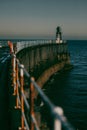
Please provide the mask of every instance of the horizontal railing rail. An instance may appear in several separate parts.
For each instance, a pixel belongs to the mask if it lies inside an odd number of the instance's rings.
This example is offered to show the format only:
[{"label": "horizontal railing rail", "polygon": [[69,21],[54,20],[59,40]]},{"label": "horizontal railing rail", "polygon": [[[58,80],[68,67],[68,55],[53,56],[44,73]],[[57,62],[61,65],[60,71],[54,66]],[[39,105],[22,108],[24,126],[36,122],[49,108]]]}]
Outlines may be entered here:
[{"label": "horizontal railing rail", "polygon": [[29,41],[23,41],[17,42],[16,47],[16,52],[18,52],[23,49],[29,47],[39,45],[50,44],[55,43],[55,40],[33,40]]}]

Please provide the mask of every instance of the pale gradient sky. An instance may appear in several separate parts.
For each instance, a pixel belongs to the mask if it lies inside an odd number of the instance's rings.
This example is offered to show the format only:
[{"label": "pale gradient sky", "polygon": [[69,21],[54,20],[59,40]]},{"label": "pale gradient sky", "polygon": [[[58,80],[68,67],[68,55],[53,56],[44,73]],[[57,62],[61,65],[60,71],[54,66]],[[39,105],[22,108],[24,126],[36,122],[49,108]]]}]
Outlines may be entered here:
[{"label": "pale gradient sky", "polygon": [[87,39],[87,0],[0,0],[0,38],[10,38],[8,37],[15,38],[34,38],[32,37],[38,38],[42,38],[46,37],[47,38],[51,38],[49,37],[55,38],[55,31],[57,26],[61,26],[62,28],[63,35],[65,39]]}]

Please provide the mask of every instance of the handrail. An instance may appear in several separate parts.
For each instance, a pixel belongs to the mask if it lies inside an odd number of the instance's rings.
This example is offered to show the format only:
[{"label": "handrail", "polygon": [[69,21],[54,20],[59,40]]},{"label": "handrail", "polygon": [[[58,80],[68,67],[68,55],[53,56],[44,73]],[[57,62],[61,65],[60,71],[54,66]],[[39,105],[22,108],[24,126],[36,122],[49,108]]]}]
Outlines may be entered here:
[{"label": "handrail", "polygon": [[16,47],[17,50],[16,51],[18,52],[24,48],[25,48],[38,45],[50,44],[55,43],[55,40],[31,40],[29,41],[23,41],[17,42]]},{"label": "handrail", "polygon": [[[16,46],[15,51],[17,53],[23,49],[25,48],[37,46],[40,45],[38,46],[43,45],[55,44],[56,42],[57,41],[50,39],[52,40],[32,40],[24,41],[20,41],[16,42],[15,46],[16,44],[15,48]],[[64,44],[68,43],[65,41],[64,42],[63,40],[62,44],[61,43],[57,43],[61,45]]]},{"label": "handrail", "polygon": [[[12,58],[10,59],[12,59],[13,75],[13,81],[12,79],[13,84],[14,94],[16,97],[16,104],[15,108],[17,109],[21,108],[21,127],[18,129],[22,130],[26,130],[24,129],[30,130],[34,130],[35,127],[36,130],[40,130],[39,126],[36,124],[38,124],[35,117],[34,106],[34,88],[36,89],[45,105],[47,106],[50,111],[50,113],[53,117],[54,121],[54,130],[61,130],[62,125],[65,129],[70,130],[74,130],[74,128],[72,126],[67,120],[63,113],[63,109],[54,105],[50,100],[44,93],[40,87],[34,80],[34,77],[33,79],[29,73],[28,73],[24,67],[24,65],[20,64],[20,63],[16,57],[16,56],[13,51],[11,54]],[[30,88],[29,88],[31,93],[30,94],[30,106],[29,104],[24,93],[24,76],[25,74],[28,79],[30,83]],[[30,117],[31,115],[30,121],[30,125],[25,116],[25,110],[24,103],[25,105],[30,112]],[[20,94],[19,92],[20,89]]]}]

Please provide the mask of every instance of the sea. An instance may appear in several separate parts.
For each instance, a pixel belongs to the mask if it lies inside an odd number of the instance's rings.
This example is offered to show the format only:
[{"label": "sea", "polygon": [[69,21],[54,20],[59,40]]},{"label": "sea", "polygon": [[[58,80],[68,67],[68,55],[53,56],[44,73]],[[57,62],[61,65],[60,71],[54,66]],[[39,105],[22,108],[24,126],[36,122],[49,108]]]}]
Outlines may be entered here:
[{"label": "sea", "polygon": [[[70,123],[77,129],[75,130],[87,130],[87,41],[85,40],[69,40],[68,43],[68,49],[70,53],[70,62],[73,66],[73,68],[67,71],[63,71],[55,73],[45,85],[44,88],[43,87],[45,93],[49,98],[55,105],[63,108],[64,114],[67,118]],[[9,56],[8,52],[6,52],[0,51],[0,63],[4,63],[6,59],[4,61],[5,56],[7,57]],[[4,57],[4,58],[2,57],[3,55]],[[1,69],[0,71],[1,73]]]},{"label": "sea", "polygon": [[58,72],[52,76],[48,82],[46,84],[44,88],[46,94],[55,105],[63,108],[64,113],[68,120],[74,127],[77,130],[87,130],[87,41],[85,40],[72,40],[68,41],[68,49],[70,53],[70,61],[73,66],[74,67],[70,70],[61,72]]}]

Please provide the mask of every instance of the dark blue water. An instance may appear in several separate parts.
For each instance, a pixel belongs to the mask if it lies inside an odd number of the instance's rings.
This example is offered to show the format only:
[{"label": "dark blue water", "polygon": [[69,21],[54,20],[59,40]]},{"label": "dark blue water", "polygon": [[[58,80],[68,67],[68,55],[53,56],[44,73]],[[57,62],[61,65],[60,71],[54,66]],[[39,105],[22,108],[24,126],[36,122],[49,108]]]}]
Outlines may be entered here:
[{"label": "dark blue water", "polygon": [[55,105],[63,107],[64,111],[64,112],[66,116],[70,122],[71,123],[72,123],[74,127],[79,129],[80,130],[87,130],[87,41],[68,41],[68,45],[71,56],[71,62],[74,66],[75,67],[71,70],[66,72],[62,72],[61,74],[58,73],[51,77],[50,81],[47,84],[46,90],[46,94],[48,95],[51,100]]}]

